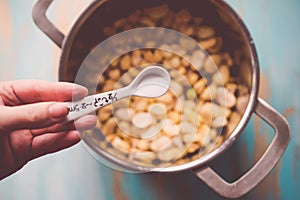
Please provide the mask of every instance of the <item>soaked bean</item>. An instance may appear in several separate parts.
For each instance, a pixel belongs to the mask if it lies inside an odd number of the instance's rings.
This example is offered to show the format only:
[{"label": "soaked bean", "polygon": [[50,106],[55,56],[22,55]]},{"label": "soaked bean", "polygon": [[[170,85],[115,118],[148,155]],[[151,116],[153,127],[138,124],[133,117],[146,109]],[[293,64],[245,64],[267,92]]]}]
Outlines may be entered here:
[{"label": "soaked bean", "polygon": [[216,112],[214,116],[216,117],[223,116],[227,118],[231,115],[232,112],[231,109],[221,106],[218,106],[218,109],[217,107]]},{"label": "soaked bean", "polygon": [[220,128],[225,126],[225,124],[226,126],[228,122],[225,116],[220,116],[216,118],[212,121],[211,127],[212,126],[214,128]]},{"label": "soaked bean", "polygon": [[199,80],[193,85],[193,87],[195,90],[197,94],[201,94],[205,88],[207,83],[207,80],[204,78],[203,78]]},{"label": "soaked bean", "polygon": [[171,137],[173,137],[179,135],[180,131],[180,126],[176,124],[172,123],[174,122],[167,121],[164,127],[163,128],[164,133],[168,136]]},{"label": "soaked bean", "polygon": [[162,6],[152,7],[154,8],[149,8],[144,10],[144,13],[149,16],[149,17],[154,19],[157,20],[162,18],[165,17],[169,10],[167,5],[160,5]]},{"label": "soaked bean", "polygon": [[195,82],[199,80],[198,74],[194,72],[190,72],[189,74],[188,72],[188,80],[191,85],[195,85],[193,84],[197,83]]},{"label": "soaked bean", "polygon": [[181,118],[180,113],[173,111],[169,111],[167,116],[170,120],[176,124],[180,122],[181,120]]},{"label": "soaked bean", "polygon": [[142,150],[145,151],[149,150],[150,146],[149,142],[146,140],[139,140],[137,144],[137,147]]},{"label": "soaked bean", "polygon": [[204,68],[207,73],[211,74],[215,73],[218,69],[216,64],[214,60],[210,57],[208,57],[205,62],[204,64]]},{"label": "soaked bean", "polygon": [[236,104],[236,98],[234,94],[229,91],[225,88],[223,87],[219,87],[217,90],[217,101],[218,101],[220,105],[230,108],[235,106]]},{"label": "soaked bean", "polygon": [[183,134],[194,134],[194,133],[196,130],[194,125],[186,121],[184,121],[181,123],[180,132]]},{"label": "soaked bean", "polygon": [[146,128],[150,126],[151,125],[153,121],[152,116],[148,113],[144,112],[141,112],[137,113],[133,116],[132,121],[134,125],[135,126],[139,128]]},{"label": "soaked bean", "polygon": [[155,117],[159,119],[165,116],[166,114],[166,105],[161,103],[154,103],[156,104],[151,104],[148,108],[148,112],[154,116]]},{"label": "soaked bean", "polygon": [[182,137],[177,136],[175,137],[174,137],[172,141],[175,146],[179,148],[183,148],[184,146],[183,142],[181,138]]},{"label": "soaked bean", "polygon": [[199,116],[198,112],[199,111],[191,108],[185,108],[183,112],[184,112],[183,116],[182,117],[182,121],[187,121],[195,126],[197,126],[199,122],[198,119],[200,119],[201,116]]},{"label": "soaked bean", "polygon": [[242,115],[241,114],[237,112],[233,112],[230,117],[230,122],[233,122],[238,123],[241,119]]},{"label": "soaked bean", "polygon": [[185,67],[181,67],[178,69],[178,73],[184,76],[185,75],[187,71]]},{"label": "soaked bean", "polygon": [[113,118],[109,118],[103,126],[102,128],[103,132],[104,133],[109,134],[114,133],[116,126],[115,120]]},{"label": "soaked bean", "polygon": [[110,142],[116,137],[112,134],[107,134],[109,135],[105,135],[105,137],[106,141]]},{"label": "soaked bean", "polygon": [[146,26],[150,27],[154,27],[155,26],[155,22],[149,18],[143,17],[145,18],[141,18],[139,21],[140,24]]},{"label": "soaked bean", "polygon": [[198,31],[197,35],[199,39],[206,39],[214,36],[215,35],[215,31],[212,27],[206,26],[201,26]]},{"label": "soaked bean", "polygon": [[182,67],[179,69],[184,68],[187,72],[186,66],[187,68],[190,64],[188,60],[190,60],[186,57],[181,59],[181,63],[183,67]]},{"label": "soaked bean", "polygon": [[157,50],[154,52],[153,58],[153,62],[156,63],[158,63],[162,61],[163,58],[161,52]]},{"label": "soaked bean", "polygon": [[248,88],[246,86],[242,85],[238,85],[238,89],[240,97],[241,96],[249,94],[248,93]]},{"label": "soaked bean", "polygon": [[155,140],[153,140],[150,144],[150,149],[154,152],[162,151],[162,150],[166,149],[170,146],[172,142],[170,138],[166,136],[160,136]]},{"label": "soaked bean", "polygon": [[[168,59],[172,57],[173,56],[171,52],[167,51],[164,51],[160,54],[164,57],[162,58]],[[168,47],[164,47],[166,48],[162,47],[160,47],[167,50],[170,48]]]},{"label": "soaked bean", "polygon": [[[208,48],[209,53],[214,53],[212,54],[216,53],[219,53],[222,48],[223,44],[223,39],[220,37],[216,37],[216,44],[212,47],[209,49]],[[229,63],[228,61],[227,63]],[[230,66],[232,66],[231,64]]]},{"label": "soaked bean", "polygon": [[203,143],[202,142],[203,138],[204,140],[205,135],[209,133],[210,129],[211,128],[207,125],[205,124],[201,124],[203,125],[200,125],[197,132],[197,137],[196,135],[195,141]]},{"label": "soaked bean", "polygon": [[211,39],[204,40],[199,42],[199,44],[202,49],[206,49],[208,50],[214,47],[217,43],[217,39],[215,38],[209,38]]},{"label": "soaked bean", "polygon": [[217,88],[215,84],[212,84],[210,85],[204,89],[205,90],[201,93],[200,98],[200,99],[205,100],[210,100],[210,101],[217,98],[218,94],[217,92]]},{"label": "soaked bean", "polygon": [[126,19],[124,18],[123,18],[116,20],[114,23],[114,28],[117,29],[123,27],[126,23]]},{"label": "soaked bean", "polygon": [[170,148],[170,149],[158,152],[157,156],[158,156],[159,159],[166,162],[171,161],[176,159],[182,154],[184,149],[180,148]]},{"label": "soaked bean", "polygon": [[146,110],[148,106],[148,100],[145,98],[141,98],[137,101],[135,101],[134,106],[133,104],[135,110],[138,111],[146,111]]},{"label": "soaked bean", "polygon": [[186,134],[185,135],[184,133],[183,138],[184,143],[189,145],[191,143],[195,140],[196,134],[190,133]]},{"label": "soaked bean", "polygon": [[192,88],[190,88],[187,92],[186,97],[188,98],[186,99],[192,100],[196,98],[197,96],[197,95],[194,89]]},{"label": "soaked bean", "polygon": [[157,135],[161,135],[158,133],[160,133],[162,125],[160,124],[154,124],[154,125],[146,129],[139,129],[139,132],[135,132],[140,134],[138,135],[142,138],[149,139],[156,137]]},{"label": "soaked bean", "polygon": [[194,49],[196,46],[196,45],[192,40],[185,38],[179,38],[179,43],[181,47],[182,48],[186,50]]},{"label": "soaked bean", "polygon": [[151,161],[156,157],[155,153],[154,153],[150,151],[147,151],[143,152],[137,152],[139,153],[134,152],[133,159],[139,160],[144,162],[143,163]]},{"label": "soaked bean", "polygon": [[199,150],[201,146],[199,145],[201,144],[194,143],[190,145],[187,151],[189,152],[187,153],[193,153],[198,150]]},{"label": "soaked bean", "polygon": [[128,70],[130,68],[131,62],[131,57],[130,59],[129,55],[125,55],[122,59],[120,64],[122,69],[124,70]]},{"label": "soaked bean", "polygon": [[107,80],[105,83],[104,87],[101,89],[104,91],[110,91],[114,89],[116,84],[117,83],[113,80]]},{"label": "soaked bean", "polygon": [[104,107],[100,110],[102,111],[99,111],[98,118],[101,122],[103,122],[107,120],[108,120],[112,113],[112,107],[113,106],[109,105]]},{"label": "soaked bean", "polygon": [[226,89],[230,92],[234,94],[238,87],[237,84],[232,83],[228,83],[227,85],[226,83]]},{"label": "soaked bean", "polygon": [[120,82],[124,84],[125,86],[129,85],[132,81],[133,79],[129,73],[125,74],[121,77],[121,78]]},{"label": "soaked bean", "polygon": [[170,67],[177,69],[180,65],[180,59],[177,57],[176,57],[172,58],[172,59],[168,61]]},{"label": "soaked bean", "polygon": [[178,28],[179,31],[184,34],[188,36],[191,36],[194,32],[194,28],[192,26],[188,25],[180,25]]},{"label": "soaked bean", "polygon": [[223,64],[215,74],[214,74],[213,78],[213,82],[217,85],[223,86],[229,82],[230,78],[230,72],[228,67],[224,65]]},{"label": "soaked bean", "polygon": [[134,112],[135,113],[133,109],[129,108],[122,108],[118,109],[114,114],[114,118],[115,117],[119,120],[126,121],[130,121],[132,116],[133,116]]},{"label": "soaked bean", "polygon": [[175,17],[176,24],[177,23],[183,23],[187,24],[192,18],[191,14],[186,10],[183,10],[179,11]]},{"label": "soaked bean", "polygon": [[210,102],[208,102],[204,104],[200,107],[200,113],[203,117],[211,119],[216,117],[218,114],[219,109],[218,105],[215,104]]},{"label": "soaked bean", "polygon": [[157,101],[160,102],[167,104],[173,103],[171,102],[173,101],[172,94],[169,92],[166,93],[162,96],[157,98]]},{"label": "soaked bean", "polygon": [[249,98],[249,96],[247,95],[239,97],[238,96],[236,107],[238,112],[242,114],[243,113],[244,113],[248,104]]},{"label": "soaked bean", "polygon": [[120,77],[120,70],[119,69],[116,69],[109,71],[109,77],[114,80],[118,81]]},{"label": "soaked bean", "polygon": [[171,90],[177,97],[182,95],[183,91],[183,89],[182,85],[174,81],[171,81],[170,88]]},{"label": "soaked bean", "polygon": [[219,66],[221,63],[222,59],[221,55],[217,54],[212,54],[214,55],[210,55],[210,59],[213,61],[216,66]]},{"label": "soaked bean", "polygon": [[128,152],[130,151],[130,147],[129,143],[125,141],[118,137],[114,137],[114,138],[111,143],[112,143],[113,146],[123,151]]},{"label": "soaked bean", "polygon": [[138,68],[134,68],[130,70],[129,69],[128,74],[131,75],[132,78],[134,78],[139,74],[140,70]]},{"label": "soaked bean", "polygon": [[233,132],[237,125],[240,121],[242,116],[241,114],[237,112],[233,112],[230,117],[229,122],[226,128],[227,132],[226,130],[226,137],[229,137],[232,132]]},{"label": "soaked bean", "polygon": [[192,55],[191,62],[196,69],[199,70],[203,67],[203,66],[206,56],[205,52],[203,51],[197,50],[199,51],[194,51]]}]

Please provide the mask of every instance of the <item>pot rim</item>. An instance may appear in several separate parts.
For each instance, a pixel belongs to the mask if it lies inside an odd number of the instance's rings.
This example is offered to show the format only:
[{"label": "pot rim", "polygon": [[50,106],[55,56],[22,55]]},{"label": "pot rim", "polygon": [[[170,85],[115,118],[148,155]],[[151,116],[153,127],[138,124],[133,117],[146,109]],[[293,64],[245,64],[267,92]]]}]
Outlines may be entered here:
[{"label": "pot rim", "polygon": [[[103,150],[99,151],[99,148],[95,148],[93,144],[88,140],[83,137],[82,138],[87,148],[92,151],[92,155],[101,157],[117,166],[133,172],[178,172],[188,170],[195,170],[200,169],[208,165],[208,163],[219,156],[231,147],[246,126],[255,108],[257,102],[259,86],[259,65],[257,52],[252,38],[250,33],[246,26],[238,14],[223,0],[210,0],[215,4],[228,11],[228,15],[232,16],[235,22],[242,30],[242,34],[246,40],[249,50],[251,58],[252,72],[252,82],[251,91],[248,104],[244,113],[239,123],[231,135],[217,148],[208,154],[203,156],[198,159],[181,165],[175,166],[171,166],[163,168],[152,168],[135,165],[126,162],[113,156],[113,155]],[[65,36],[62,46],[62,51],[60,59],[59,76],[59,81],[64,81],[64,67],[67,60],[70,54],[70,46],[72,46],[74,39],[82,25],[98,8],[110,0],[101,0],[99,1],[93,1],[83,12],[78,18],[71,28],[70,32]]]}]

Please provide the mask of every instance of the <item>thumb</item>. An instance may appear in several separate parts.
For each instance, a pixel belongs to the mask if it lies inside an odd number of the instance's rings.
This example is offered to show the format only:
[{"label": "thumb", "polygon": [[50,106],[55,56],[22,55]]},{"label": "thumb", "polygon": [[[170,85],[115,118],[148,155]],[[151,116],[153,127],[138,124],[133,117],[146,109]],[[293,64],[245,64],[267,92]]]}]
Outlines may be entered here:
[{"label": "thumb", "polygon": [[65,103],[59,102],[42,102],[44,103],[39,103],[17,106],[13,107],[1,106],[0,109],[0,132],[4,131],[5,132],[16,130],[25,129],[35,129],[47,127],[63,121],[68,113],[68,109]]}]

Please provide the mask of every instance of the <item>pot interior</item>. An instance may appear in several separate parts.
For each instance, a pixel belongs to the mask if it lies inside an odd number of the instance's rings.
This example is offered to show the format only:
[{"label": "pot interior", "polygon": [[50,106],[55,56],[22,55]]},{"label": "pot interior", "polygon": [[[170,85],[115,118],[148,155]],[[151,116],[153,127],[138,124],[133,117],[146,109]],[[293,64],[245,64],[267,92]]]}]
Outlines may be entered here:
[{"label": "pot interior", "polygon": [[[225,83],[227,89],[232,91],[237,96],[244,96],[244,107],[240,108],[236,106],[230,107],[230,112],[236,114],[235,116],[229,115],[227,121],[233,120],[234,124],[230,127],[219,127],[215,128],[218,136],[223,134],[222,138],[218,144],[205,153],[190,154],[192,158],[185,158],[176,162],[174,158],[166,159],[172,165],[161,165],[162,161],[155,157],[149,165],[142,162],[137,162],[132,164],[127,162],[130,156],[127,151],[111,150],[114,147],[122,146],[122,142],[115,138],[107,140],[108,133],[104,133],[104,125],[101,118],[105,114],[99,111],[99,127],[82,135],[84,141],[94,154],[109,161],[125,168],[136,171],[140,170],[144,171],[148,170],[152,171],[163,167],[168,170],[181,170],[205,164],[212,159],[220,154],[232,144],[237,136],[245,125],[249,118],[253,108],[257,93],[258,75],[258,67],[256,53],[249,33],[235,13],[222,1],[213,1],[205,0],[195,1],[189,0],[184,2],[171,0],[155,0],[151,1],[131,0],[126,1],[122,0],[109,0],[105,2],[97,1],[92,4],[78,20],[66,40],[63,51],[60,67],[60,72],[59,76],[61,81],[77,82],[76,78],[81,67],[88,55],[103,41],[107,39],[109,35],[113,35],[123,31],[141,27],[148,27],[152,25],[150,24],[122,27],[117,27],[116,22],[126,18],[125,23],[128,19],[127,17],[138,11],[144,12],[144,9],[162,7],[166,8],[173,13],[185,13],[181,10],[187,11],[192,17],[194,21],[203,20],[196,26],[212,27],[215,33],[215,37],[221,38],[221,47],[206,51],[208,57],[215,54],[222,52],[230,57],[227,64],[222,63],[216,64],[218,69],[223,65],[229,65],[230,79],[234,79],[235,84],[230,85]],[[90,75],[88,71],[85,80],[80,80],[79,83],[88,87],[91,94],[95,94],[95,90],[102,93],[105,83],[101,82],[101,77],[92,76],[95,70],[92,69]],[[151,149],[151,143],[149,147],[145,147],[145,157],[152,157],[147,154]],[[101,68],[97,62],[93,59],[92,68]],[[100,82],[96,87],[92,87],[87,79],[92,79],[93,84]],[[200,107],[207,103],[214,103],[214,100],[209,100],[205,99]],[[143,55],[144,51],[150,51],[154,54],[155,49],[140,49]],[[195,35],[191,34],[192,39],[198,40]],[[190,75],[191,71],[184,76],[188,79]],[[183,27],[182,32],[186,31],[188,27]],[[122,76],[126,71],[120,69]],[[120,55],[120,60],[126,56],[127,55]],[[112,63],[106,70],[113,68]],[[109,72],[107,72],[106,83],[108,80]],[[200,74],[197,79],[204,78]],[[141,17],[135,20],[142,20],[143,13]],[[207,43],[203,43],[199,42],[199,44],[208,45]],[[117,111],[112,107],[111,112]],[[208,80],[207,87],[211,81],[212,80]],[[126,140],[126,136],[120,138]],[[128,54],[133,55],[134,51]],[[120,65],[114,68],[121,68]],[[113,31],[109,28],[114,27]],[[181,60],[185,59],[179,56]],[[158,25],[162,24],[161,20]],[[189,144],[193,146],[193,142]]]}]

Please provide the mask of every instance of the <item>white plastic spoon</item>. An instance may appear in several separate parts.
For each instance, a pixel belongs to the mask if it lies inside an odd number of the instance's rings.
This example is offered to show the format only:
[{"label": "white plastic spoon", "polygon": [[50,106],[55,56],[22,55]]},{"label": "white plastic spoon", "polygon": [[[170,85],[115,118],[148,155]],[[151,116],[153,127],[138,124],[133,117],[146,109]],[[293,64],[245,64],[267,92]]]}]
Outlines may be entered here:
[{"label": "white plastic spoon", "polygon": [[113,102],[131,96],[136,96],[152,98],[161,96],[166,93],[169,88],[170,83],[171,79],[168,71],[161,67],[155,66],[150,66],[141,71],[129,85],[123,88],[99,94],[93,95],[88,96],[81,100],[73,102],[67,102],[69,113],[67,117],[66,121],[71,121],[81,117],[88,114]]}]

